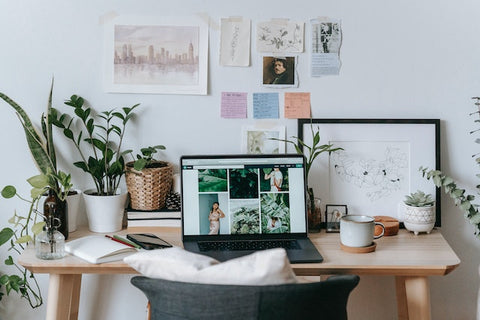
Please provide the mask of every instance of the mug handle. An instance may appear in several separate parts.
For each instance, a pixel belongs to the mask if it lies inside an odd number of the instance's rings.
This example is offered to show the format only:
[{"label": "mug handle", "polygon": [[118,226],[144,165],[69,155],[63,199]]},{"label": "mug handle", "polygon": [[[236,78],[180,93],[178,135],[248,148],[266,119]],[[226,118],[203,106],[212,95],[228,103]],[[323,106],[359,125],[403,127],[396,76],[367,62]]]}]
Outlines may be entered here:
[{"label": "mug handle", "polygon": [[382,223],[376,222],[375,221],[375,225],[378,225],[382,227],[382,231],[380,235],[376,236],[374,236],[374,239],[378,239],[382,237],[384,235],[385,231],[385,227]]}]

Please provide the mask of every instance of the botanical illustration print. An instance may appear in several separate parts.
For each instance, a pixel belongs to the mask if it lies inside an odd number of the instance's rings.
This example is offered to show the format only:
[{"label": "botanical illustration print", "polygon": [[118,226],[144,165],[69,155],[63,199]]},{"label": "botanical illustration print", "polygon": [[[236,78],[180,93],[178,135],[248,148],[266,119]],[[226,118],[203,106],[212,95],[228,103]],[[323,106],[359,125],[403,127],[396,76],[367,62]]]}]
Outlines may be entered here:
[{"label": "botanical illustration print", "polygon": [[247,131],[247,154],[279,154],[279,142],[271,139],[274,138],[279,140],[279,131],[268,131],[261,130],[257,131]]},{"label": "botanical illustration print", "polygon": [[304,23],[287,23],[267,22],[257,23],[257,50],[260,52],[303,52],[304,48]]},{"label": "botanical illustration print", "polygon": [[409,165],[407,152],[398,147],[388,146],[383,149],[383,154],[381,158],[369,157],[372,155],[361,156],[349,153],[348,149],[344,148],[346,151],[337,152],[332,154],[331,159],[331,168],[336,176],[342,181],[361,190],[368,199],[372,202],[383,199],[404,188],[408,185],[408,173]]},{"label": "botanical illustration print", "polygon": [[114,83],[119,84],[165,85],[197,85],[199,81],[199,28],[191,26],[149,26],[127,25],[116,25],[114,31]]}]

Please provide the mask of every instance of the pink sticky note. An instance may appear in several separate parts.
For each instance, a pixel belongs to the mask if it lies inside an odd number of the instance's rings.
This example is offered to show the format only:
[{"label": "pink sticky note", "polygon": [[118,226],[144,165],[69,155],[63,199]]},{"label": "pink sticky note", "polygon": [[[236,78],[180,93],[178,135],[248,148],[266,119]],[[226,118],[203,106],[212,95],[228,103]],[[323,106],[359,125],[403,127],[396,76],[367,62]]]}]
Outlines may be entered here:
[{"label": "pink sticky note", "polygon": [[285,118],[310,118],[311,114],[310,94],[309,92],[286,92],[285,95],[284,110],[284,114]]},{"label": "pink sticky note", "polygon": [[221,118],[247,118],[247,93],[243,92],[222,92],[221,103]]}]

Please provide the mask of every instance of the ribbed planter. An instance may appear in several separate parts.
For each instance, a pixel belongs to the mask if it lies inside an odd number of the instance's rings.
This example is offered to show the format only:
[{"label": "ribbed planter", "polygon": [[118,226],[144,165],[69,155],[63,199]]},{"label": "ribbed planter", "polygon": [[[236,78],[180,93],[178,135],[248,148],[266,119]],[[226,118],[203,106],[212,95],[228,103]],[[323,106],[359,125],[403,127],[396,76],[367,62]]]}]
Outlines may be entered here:
[{"label": "ribbed planter", "polygon": [[125,173],[127,187],[130,198],[130,206],[132,209],[149,211],[150,210],[158,210],[165,207],[165,202],[167,195],[171,192],[173,177],[173,164],[163,161],[158,161],[153,164],[157,167],[144,168],[142,171],[138,171],[133,168],[133,162],[126,163],[126,175]]}]

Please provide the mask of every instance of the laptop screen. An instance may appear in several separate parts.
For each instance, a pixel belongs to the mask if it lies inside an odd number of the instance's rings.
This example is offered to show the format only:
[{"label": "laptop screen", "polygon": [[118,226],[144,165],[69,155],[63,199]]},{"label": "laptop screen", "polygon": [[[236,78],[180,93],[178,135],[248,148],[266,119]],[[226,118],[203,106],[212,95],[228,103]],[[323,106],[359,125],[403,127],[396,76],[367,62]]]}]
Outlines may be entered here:
[{"label": "laptop screen", "polygon": [[305,168],[304,158],[299,155],[235,155],[223,156],[185,156],[181,158],[183,233],[184,237],[193,236],[203,236],[218,237],[235,235],[241,238],[251,235],[279,235],[305,234],[307,229],[305,199]]}]

